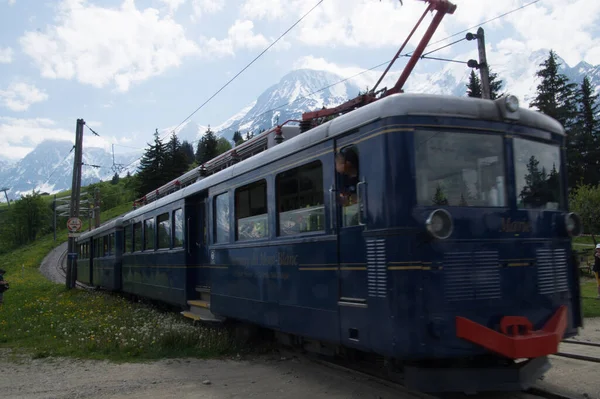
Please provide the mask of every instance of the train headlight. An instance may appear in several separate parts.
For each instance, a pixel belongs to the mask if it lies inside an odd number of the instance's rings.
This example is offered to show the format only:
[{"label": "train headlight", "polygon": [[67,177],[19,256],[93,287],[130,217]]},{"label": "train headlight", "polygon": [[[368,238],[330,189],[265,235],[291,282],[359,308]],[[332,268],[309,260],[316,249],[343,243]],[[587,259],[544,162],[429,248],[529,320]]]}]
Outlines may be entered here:
[{"label": "train headlight", "polygon": [[441,209],[437,209],[430,214],[425,223],[427,231],[435,238],[440,239],[445,239],[449,237],[452,233],[453,229],[453,223],[451,215],[445,210]]},{"label": "train headlight", "polygon": [[519,107],[519,101],[517,97],[513,95],[507,95],[505,99],[505,105],[508,111],[513,112],[514,112],[518,111]]},{"label": "train headlight", "polygon": [[578,236],[582,234],[582,224],[580,219],[578,215],[574,213],[569,213],[565,215],[565,225],[567,232],[570,236]]}]

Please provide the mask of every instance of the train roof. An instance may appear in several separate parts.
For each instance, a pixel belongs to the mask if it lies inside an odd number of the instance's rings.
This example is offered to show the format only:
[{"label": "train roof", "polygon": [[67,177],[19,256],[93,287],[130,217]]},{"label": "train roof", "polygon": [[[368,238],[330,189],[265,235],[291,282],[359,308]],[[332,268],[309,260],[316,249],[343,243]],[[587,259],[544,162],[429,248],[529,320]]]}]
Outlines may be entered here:
[{"label": "train roof", "polygon": [[77,241],[84,240],[89,238],[106,232],[111,230],[116,229],[122,226],[123,216],[119,216],[115,218],[90,231],[83,233],[78,237]]},{"label": "train roof", "polygon": [[519,117],[517,121],[504,118],[502,108],[506,97],[493,100],[445,95],[404,93],[391,95],[329,121],[289,139],[265,151],[255,155],[166,196],[123,215],[124,220],[128,220],[157,208],[207,189],[249,171],[351,130],[383,118],[398,116],[438,116],[464,118],[494,122],[509,122],[547,131],[564,136],[566,132],[558,121],[544,114],[519,107]]}]

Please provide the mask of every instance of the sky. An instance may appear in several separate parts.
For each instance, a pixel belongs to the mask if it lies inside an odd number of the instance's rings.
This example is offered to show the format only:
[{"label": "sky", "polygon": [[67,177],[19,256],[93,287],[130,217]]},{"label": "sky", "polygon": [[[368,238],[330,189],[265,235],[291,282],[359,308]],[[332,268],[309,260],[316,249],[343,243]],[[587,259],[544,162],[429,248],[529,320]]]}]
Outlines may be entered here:
[{"label": "sky", "polygon": [[[115,143],[115,152],[125,152],[145,147],[154,131],[177,126],[301,17],[320,1],[314,0],[0,0],[0,159],[19,160],[44,139],[74,140],[76,118],[81,118],[102,137],[95,137],[86,130],[85,146],[103,147],[108,150]],[[327,70],[345,77],[391,59],[425,9],[426,3],[415,0],[357,0],[324,0],[275,45],[190,119],[201,125],[219,125],[255,99],[266,89],[292,70],[299,68]],[[489,59],[496,52],[512,50],[529,51],[552,47],[571,67],[583,60],[593,65],[600,65],[600,2],[596,0],[539,0],[534,4],[484,25]],[[534,0],[455,0],[456,12],[445,17],[432,40],[436,41],[529,3]],[[463,42],[435,53],[438,57],[455,58],[476,42]],[[412,50],[431,19],[429,14],[406,48]],[[432,73],[442,68],[444,63],[422,60],[424,70]],[[393,68],[398,71],[407,60],[402,58]],[[440,42],[439,47],[462,36],[457,37]],[[358,81],[365,85],[373,82]]]}]

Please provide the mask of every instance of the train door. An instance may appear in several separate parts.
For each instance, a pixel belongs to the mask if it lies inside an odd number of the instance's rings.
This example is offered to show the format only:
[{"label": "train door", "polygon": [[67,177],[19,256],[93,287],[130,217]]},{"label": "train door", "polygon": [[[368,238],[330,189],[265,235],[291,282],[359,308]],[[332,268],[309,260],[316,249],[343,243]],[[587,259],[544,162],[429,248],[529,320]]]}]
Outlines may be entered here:
[{"label": "train door", "polygon": [[339,274],[339,291],[340,337],[342,342],[348,346],[361,347],[368,345],[369,339],[367,335],[369,322],[368,314],[367,289],[366,245],[364,235],[365,228],[366,184],[363,168],[367,157],[374,155],[366,153],[364,142],[358,142],[356,133],[336,141],[335,156],[335,188],[334,193],[337,205],[337,219]]},{"label": "train door", "polygon": [[196,288],[209,287],[209,280],[208,269],[200,267],[207,262],[206,238],[207,234],[206,207],[206,199],[204,195],[199,195],[186,200],[185,213],[185,231],[184,244],[187,252],[186,256],[187,262],[187,279],[188,298],[193,299],[197,297],[196,292]]}]

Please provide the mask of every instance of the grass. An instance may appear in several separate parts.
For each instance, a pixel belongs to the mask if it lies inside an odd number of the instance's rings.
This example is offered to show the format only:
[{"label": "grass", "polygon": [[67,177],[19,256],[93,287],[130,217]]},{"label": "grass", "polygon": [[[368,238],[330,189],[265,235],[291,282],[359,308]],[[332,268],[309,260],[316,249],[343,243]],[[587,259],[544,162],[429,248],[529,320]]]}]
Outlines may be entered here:
[{"label": "grass", "polygon": [[[64,229],[59,232],[56,243],[51,234],[41,238],[33,244],[0,256],[0,267],[7,271],[5,277],[11,284],[10,290],[5,293],[5,303],[0,308],[0,348],[11,348],[14,352],[31,354],[35,357],[62,356],[123,361],[135,361],[174,357],[203,357],[225,355],[240,349],[225,329],[214,329],[195,325],[175,312],[165,311],[141,302],[133,302],[117,295],[97,291],[65,290],[64,285],[50,282],[40,274],[38,268],[43,258],[54,248],[68,238]],[[596,285],[592,279],[582,277],[583,310],[585,317],[600,317],[600,301],[596,300]],[[104,212],[101,219],[105,221],[132,209],[128,203]],[[88,221],[83,221],[85,230]]]},{"label": "grass", "polygon": [[583,311],[584,317],[588,318],[591,317],[600,317],[600,300],[596,299],[598,293],[597,289],[596,280],[587,278],[581,278],[581,290]]},{"label": "grass", "polygon": [[[119,296],[98,291],[66,290],[64,284],[54,284],[41,275],[38,268],[43,258],[55,247],[67,239],[66,231],[61,231],[55,243],[52,235],[45,236],[30,245],[0,256],[0,267],[8,271],[4,278],[11,284],[10,288],[4,295],[4,304],[0,308],[0,348],[12,348],[15,353],[31,354],[35,357],[60,356],[127,361],[189,356],[203,357],[227,354],[238,348],[225,329],[220,330],[194,325],[175,311],[165,312],[144,303],[130,301]],[[129,204],[104,212],[102,219],[107,220],[131,208]]]}]

